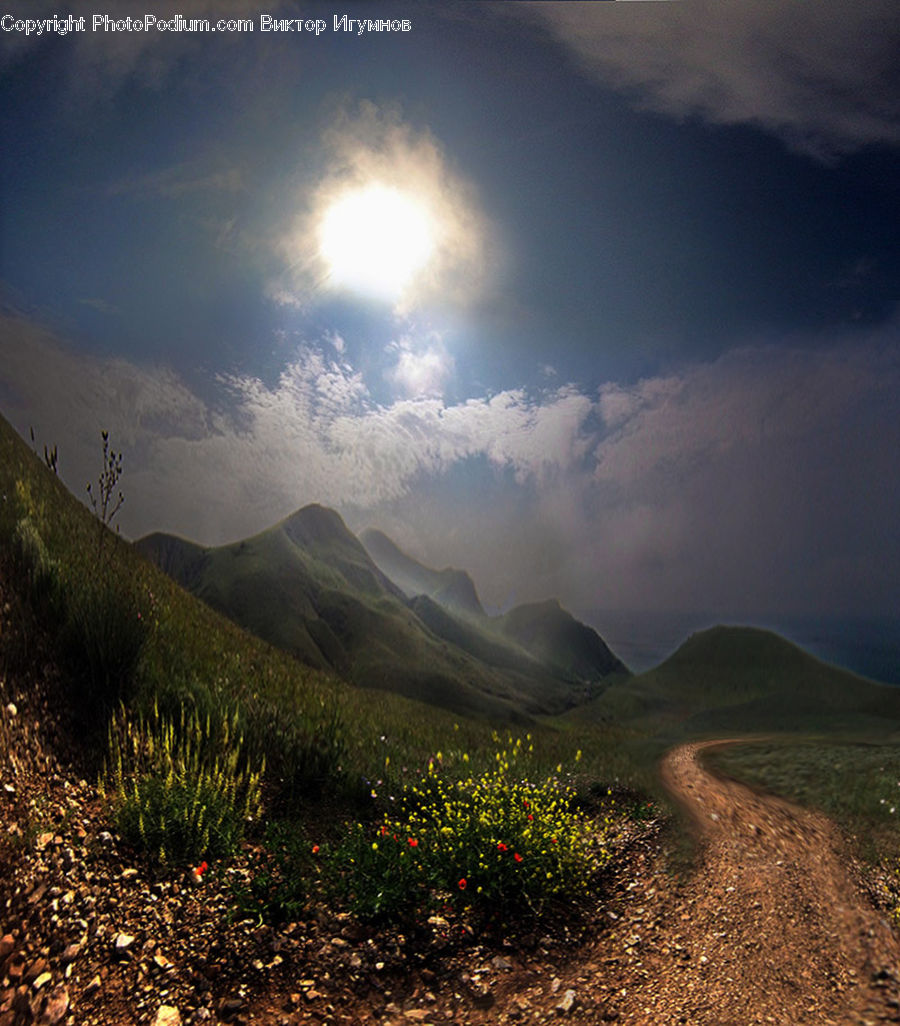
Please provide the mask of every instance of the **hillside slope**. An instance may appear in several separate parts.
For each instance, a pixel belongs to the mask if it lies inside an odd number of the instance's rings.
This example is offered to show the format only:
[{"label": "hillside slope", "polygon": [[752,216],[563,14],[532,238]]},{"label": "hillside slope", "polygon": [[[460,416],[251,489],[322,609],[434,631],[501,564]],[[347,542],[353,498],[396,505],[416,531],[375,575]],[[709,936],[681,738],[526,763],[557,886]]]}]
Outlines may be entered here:
[{"label": "hillside slope", "polygon": [[378,567],[335,511],[312,504],[256,536],[226,546],[204,549],[168,535],[151,535],[135,543],[137,549],[214,608],[312,666],[336,672],[357,685],[382,688],[465,713],[506,718],[563,711],[584,696],[583,681],[535,658],[507,640],[485,638],[476,625],[458,619],[438,605],[407,601],[402,591]]},{"label": "hillside slope", "polygon": [[517,666],[524,660],[536,662],[557,675],[591,685],[615,675],[628,675],[628,669],[612,652],[595,630],[577,620],[554,599],[517,606],[500,616],[491,617],[486,614],[478,598],[474,584],[466,572],[452,568],[436,571],[411,558],[381,531],[367,529],[359,536],[375,563],[416,603],[420,614],[438,634],[450,641],[463,636],[481,652],[489,651],[505,666],[511,658]]},{"label": "hillside slope", "polygon": [[449,567],[438,571],[431,569],[404,553],[389,537],[379,530],[369,528],[360,533],[360,539],[373,560],[403,591],[410,598],[420,595],[426,595],[440,605],[451,610],[480,617],[486,616],[471,577],[464,571]]}]

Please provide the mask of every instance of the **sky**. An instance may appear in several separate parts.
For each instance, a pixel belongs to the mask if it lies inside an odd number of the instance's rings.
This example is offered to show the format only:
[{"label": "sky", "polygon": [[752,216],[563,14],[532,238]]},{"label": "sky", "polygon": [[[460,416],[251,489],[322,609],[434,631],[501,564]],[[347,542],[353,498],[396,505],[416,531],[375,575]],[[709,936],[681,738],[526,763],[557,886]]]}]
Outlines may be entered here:
[{"label": "sky", "polygon": [[311,501],[337,508],[353,531],[377,526],[422,563],[468,569],[488,609],[551,597],[589,619],[593,610],[715,611],[723,616],[894,615],[900,610],[900,12],[896,0],[789,5],[780,0],[571,3],[247,3],[242,0],[43,3],[8,3],[0,20],[0,411],[28,441],[58,447],[60,476],[80,498],[101,469],[101,429],[123,455],[121,532],[130,539],[160,529],[212,546],[252,535]]}]

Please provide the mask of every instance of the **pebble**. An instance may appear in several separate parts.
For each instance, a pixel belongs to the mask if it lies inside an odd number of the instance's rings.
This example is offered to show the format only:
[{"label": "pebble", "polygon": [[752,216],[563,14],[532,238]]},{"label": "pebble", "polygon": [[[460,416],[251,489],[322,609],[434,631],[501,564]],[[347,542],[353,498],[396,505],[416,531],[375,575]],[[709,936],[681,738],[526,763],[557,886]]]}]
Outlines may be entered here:
[{"label": "pebble", "polygon": [[70,1000],[68,992],[64,985],[57,985],[48,995],[42,1011],[37,1015],[35,1026],[54,1026],[64,1018],[68,1012]]},{"label": "pebble", "polygon": [[152,1026],[182,1026],[182,1018],[179,1009],[174,1006],[163,1004],[157,1010]]},{"label": "pebble", "polygon": [[574,1010],[577,1002],[577,996],[575,990],[571,989],[567,989],[562,998],[556,1006],[556,1011],[561,1014],[568,1015]]}]

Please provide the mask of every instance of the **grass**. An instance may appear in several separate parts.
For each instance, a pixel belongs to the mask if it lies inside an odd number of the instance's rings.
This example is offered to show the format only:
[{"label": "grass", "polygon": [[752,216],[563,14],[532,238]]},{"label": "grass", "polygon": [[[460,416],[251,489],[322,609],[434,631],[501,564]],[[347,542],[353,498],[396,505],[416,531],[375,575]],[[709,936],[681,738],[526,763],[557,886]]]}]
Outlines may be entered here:
[{"label": "grass", "polygon": [[219,710],[201,717],[196,708],[183,707],[177,716],[166,716],[155,706],[147,717],[131,717],[122,706],[113,718],[109,734],[109,762],[103,774],[111,786],[101,786],[101,794],[112,803],[114,820],[123,837],[164,866],[182,866],[232,854],[243,836],[245,827],[261,814],[260,782],[265,764],[249,757],[238,729],[238,713]]}]

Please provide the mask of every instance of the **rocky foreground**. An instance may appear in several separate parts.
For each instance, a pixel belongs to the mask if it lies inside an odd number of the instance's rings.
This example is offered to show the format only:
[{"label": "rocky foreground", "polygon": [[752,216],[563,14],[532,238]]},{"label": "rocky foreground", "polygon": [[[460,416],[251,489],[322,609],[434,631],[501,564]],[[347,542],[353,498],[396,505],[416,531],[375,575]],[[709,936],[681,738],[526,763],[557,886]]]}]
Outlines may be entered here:
[{"label": "rocky foreground", "polygon": [[634,887],[633,869],[623,873],[625,852],[650,852],[653,825],[635,826],[619,839],[623,855],[607,882],[608,894],[589,898],[590,914],[515,935],[478,938],[469,925],[435,915],[406,935],[394,930],[379,930],[323,907],[310,907],[303,920],[274,927],[241,915],[234,892],[248,882],[254,853],[251,846],[223,867],[211,866],[203,873],[163,874],[142,861],[112,833],[96,786],[76,772],[65,730],[44,687],[5,696],[0,716],[0,867],[0,1026],[143,1024],[302,1023],[531,1022],[560,1017],[594,1021],[603,1012],[592,976],[567,972],[601,916],[604,929],[617,923],[615,891],[629,897]]}]

